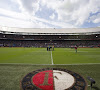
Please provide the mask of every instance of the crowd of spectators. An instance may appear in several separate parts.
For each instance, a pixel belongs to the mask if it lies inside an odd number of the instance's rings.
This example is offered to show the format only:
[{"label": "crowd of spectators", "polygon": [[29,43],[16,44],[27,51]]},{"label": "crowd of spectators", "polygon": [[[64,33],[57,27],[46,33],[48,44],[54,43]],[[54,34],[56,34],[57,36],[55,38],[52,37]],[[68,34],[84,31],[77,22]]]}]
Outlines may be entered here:
[{"label": "crowd of spectators", "polygon": [[49,45],[51,44],[55,46],[56,47],[74,47],[76,45],[80,47],[100,47],[100,34],[96,35],[22,35],[10,34],[12,35],[8,34],[0,34],[0,46],[3,47],[47,47],[48,43]]},{"label": "crowd of spectators", "polygon": [[67,40],[69,41],[65,40],[57,40],[50,42],[52,41],[41,40],[43,41],[39,40],[38,41],[36,40],[30,40],[32,41],[28,40],[0,40],[0,46],[3,47],[47,47],[47,45],[51,45],[50,44],[55,46],[56,47],[74,47],[76,45],[80,47],[99,47],[100,45],[100,40]]}]

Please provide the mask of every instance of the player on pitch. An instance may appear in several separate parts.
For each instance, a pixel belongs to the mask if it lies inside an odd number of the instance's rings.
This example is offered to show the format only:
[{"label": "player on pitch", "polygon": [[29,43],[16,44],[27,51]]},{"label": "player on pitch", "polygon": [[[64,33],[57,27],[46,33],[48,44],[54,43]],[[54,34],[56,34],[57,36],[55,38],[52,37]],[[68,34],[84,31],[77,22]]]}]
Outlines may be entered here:
[{"label": "player on pitch", "polygon": [[75,46],[75,50],[77,54],[77,46]]}]

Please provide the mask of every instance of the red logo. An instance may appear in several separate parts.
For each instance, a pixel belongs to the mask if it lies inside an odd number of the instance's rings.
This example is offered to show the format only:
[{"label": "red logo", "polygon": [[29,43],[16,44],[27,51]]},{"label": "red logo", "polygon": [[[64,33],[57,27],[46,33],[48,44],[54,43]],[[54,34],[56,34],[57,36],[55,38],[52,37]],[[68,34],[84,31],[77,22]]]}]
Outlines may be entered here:
[{"label": "red logo", "polygon": [[53,68],[45,68],[47,69],[42,69],[31,72],[24,77],[21,82],[21,88],[24,90],[66,90],[64,89],[69,90],[86,90],[87,86],[87,85],[83,77],[76,73],[65,69]]},{"label": "red logo", "polygon": [[48,70],[46,71],[40,72],[33,76],[32,81],[33,85],[37,86],[38,87],[43,90],[53,90],[54,83],[53,82],[53,71],[52,70]]}]

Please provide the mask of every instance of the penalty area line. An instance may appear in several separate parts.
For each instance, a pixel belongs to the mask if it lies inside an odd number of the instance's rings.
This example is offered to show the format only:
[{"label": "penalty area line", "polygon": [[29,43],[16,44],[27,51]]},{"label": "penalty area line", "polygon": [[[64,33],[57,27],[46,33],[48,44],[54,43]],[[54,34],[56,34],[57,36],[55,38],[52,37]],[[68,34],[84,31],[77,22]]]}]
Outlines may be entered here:
[{"label": "penalty area line", "polygon": [[52,50],[51,53],[51,64],[54,65],[53,61]]}]

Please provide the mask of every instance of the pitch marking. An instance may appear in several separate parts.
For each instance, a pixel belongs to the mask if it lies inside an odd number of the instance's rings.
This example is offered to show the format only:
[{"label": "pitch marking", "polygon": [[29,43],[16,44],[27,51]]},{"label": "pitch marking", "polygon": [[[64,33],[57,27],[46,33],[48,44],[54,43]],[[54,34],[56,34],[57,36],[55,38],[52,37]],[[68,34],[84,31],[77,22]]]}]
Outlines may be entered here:
[{"label": "pitch marking", "polygon": [[[20,63],[0,63],[0,65],[11,65],[9,64],[14,65],[53,65],[51,64],[32,64],[28,63],[30,64]],[[73,65],[71,66],[76,65],[99,65],[100,63],[85,63],[81,64],[82,63],[78,64],[52,64],[55,65]]]},{"label": "pitch marking", "polygon": [[51,52],[51,61],[52,65],[54,65],[53,61],[52,50]]}]

